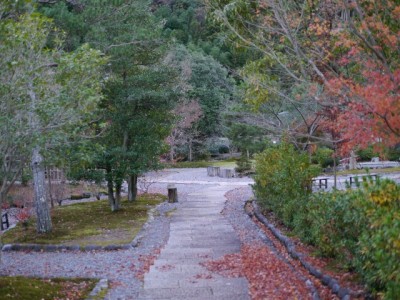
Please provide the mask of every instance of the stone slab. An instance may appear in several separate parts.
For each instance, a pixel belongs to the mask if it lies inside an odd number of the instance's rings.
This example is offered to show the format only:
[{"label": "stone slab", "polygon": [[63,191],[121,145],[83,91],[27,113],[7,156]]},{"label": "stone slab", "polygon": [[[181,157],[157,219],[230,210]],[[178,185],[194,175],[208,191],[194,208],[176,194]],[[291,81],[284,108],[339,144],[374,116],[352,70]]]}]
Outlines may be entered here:
[{"label": "stone slab", "polygon": [[143,290],[139,293],[139,299],[224,299],[235,300],[248,299],[248,284],[246,278],[225,278],[218,274],[210,272],[199,263],[220,258],[225,255],[240,251],[241,244],[233,228],[221,213],[225,202],[224,194],[232,187],[220,186],[206,186],[201,195],[189,195],[189,199],[180,206],[171,217],[170,230],[170,238],[153,265],[150,269],[149,273],[145,274]]},{"label": "stone slab", "polygon": [[205,297],[202,299],[207,299],[206,297],[211,297],[213,296],[211,288],[207,287],[196,287],[194,288],[163,288],[145,289],[143,293],[139,295],[139,299],[175,299],[179,297],[186,299],[191,299],[197,297]]}]

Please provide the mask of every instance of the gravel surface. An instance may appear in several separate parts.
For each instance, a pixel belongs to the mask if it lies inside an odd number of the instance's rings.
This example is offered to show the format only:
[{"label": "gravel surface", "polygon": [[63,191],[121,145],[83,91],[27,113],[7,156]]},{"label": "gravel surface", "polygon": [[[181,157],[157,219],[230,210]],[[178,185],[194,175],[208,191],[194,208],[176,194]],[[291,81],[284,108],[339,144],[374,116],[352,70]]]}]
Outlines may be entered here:
[{"label": "gravel surface", "polygon": [[245,187],[236,189],[227,193],[226,196],[228,200],[225,205],[225,208],[223,212],[224,216],[228,219],[238,234],[243,244],[255,244],[261,240],[259,239],[263,237],[262,232],[259,228],[248,216],[244,211],[245,202],[253,197],[253,193],[250,187]]},{"label": "gravel surface", "polygon": [[[0,275],[5,276],[16,276],[14,275],[45,277],[72,277],[105,278],[110,281],[110,290],[105,299],[133,299],[137,298],[142,283],[138,278],[138,274],[143,270],[143,262],[141,258],[155,252],[165,244],[169,236],[169,218],[167,212],[179,207],[187,198],[187,193],[201,192],[205,185],[228,184],[235,182],[241,182],[246,185],[249,180],[239,178],[225,179],[213,177],[207,177],[206,169],[173,169],[149,174],[144,178],[151,183],[148,187],[149,192],[167,194],[167,184],[172,182],[181,181],[188,183],[176,183],[179,203],[175,204],[163,203],[157,207],[157,211],[140,232],[137,246],[128,250],[108,251],[92,251],[86,252],[74,251],[52,252],[17,252],[11,251],[2,253],[2,262],[0,266]],[[195,183],[197,181],[201,184]]]},{"label": "gravel surface", "polygon": [[[320,299],[317,290],[310,280],[300,272],[297,267],[292,265],[288,260],[287,252],[282,252],[277,249],[275,241],[268,236],[263,231],[247,214],[244,208],[246,201],[253,198],[253,193],[251,187],[243,187],[230,191],[225,195],[227,199],[223,214],[230,222],[235,229],[243,245],[242,251],[245,256],[250,255],[256,251],[262,252],[265,247],[259,246],[261,241],[261,245],[266,245],[268,254],[263,256],[258,256],[257,259],[266,262],[265,265],[257,266],[257,262],[250,266],[244,263],[243,268],[252,269],[245,274],[251,286],[250,291],[252,295],[252,299],[264,299],[265,297],[279,299],[285,299],[294,297],[300,299]],[[296,296],[285,294],[285,289],[292,288],[297,292]],[[250,248],[250,253],[245,251],[246,248]],[[268,269],[273,270],[271,275]],[[281,284],[281,288],[276,288]]]},{"label": "gravel surface", "polygon": [[106,278],[110,280],[111,286],[107,299],[135,299],[142,282],[135,277],[135,276],[142,266],[139,259],[141,255],[146,255],[159,248],[167,241],[169,234],[169,219],[164,213],[172,209],[177,206],[165,203],[158,207],[159,215],[151,220],[141,232],[138,246],[128,250],[110,251],[72,252],[45,253],[29,252],[3,252],[0,270],[0,275],[16,275],[46,277],[73,277]]}]

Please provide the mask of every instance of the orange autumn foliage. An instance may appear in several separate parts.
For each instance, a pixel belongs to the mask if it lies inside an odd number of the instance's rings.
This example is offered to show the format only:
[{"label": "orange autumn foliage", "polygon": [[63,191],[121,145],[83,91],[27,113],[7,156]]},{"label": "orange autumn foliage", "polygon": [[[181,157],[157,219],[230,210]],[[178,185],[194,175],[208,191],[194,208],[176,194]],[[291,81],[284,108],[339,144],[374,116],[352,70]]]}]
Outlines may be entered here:
[{"label": "orange autumn foliage", "polygon": [[335,113],[330,115],[326,127],[333,131],[341,138],[341,153],[348,153],[355,148],[364,148],[373,144],[378,150],[381,145],[394,146],[400,143],[400,38],[399,25],[396,21],[400,11],[400,6],[393,1],[389,1],[384,5],[371,0],[351,1],[347,7],[356,12],[342,27],[347,30],[336,30],[332,36],[335,40],[331,51],[337,51],[341,54],[335,56],[335,61],[341,69],[338,74],[326,74],[329,78],[327,96],[334,100],[331,105],[335,106]]}]

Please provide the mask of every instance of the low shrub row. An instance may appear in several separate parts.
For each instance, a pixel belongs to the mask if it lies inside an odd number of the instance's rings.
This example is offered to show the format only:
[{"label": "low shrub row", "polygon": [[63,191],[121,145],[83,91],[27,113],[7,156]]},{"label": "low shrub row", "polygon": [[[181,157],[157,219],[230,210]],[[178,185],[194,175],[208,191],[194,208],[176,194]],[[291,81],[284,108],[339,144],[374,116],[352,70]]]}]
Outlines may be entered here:
[{"label": "low shrub row", "polygon": [[385,179],[374,181],[370,178],[366,178],[356,189],[349,189],[342,191],[311,193],[306,187],[314,172],[311,166],[306,163],[305,157],[301,154],[296,153],[293,148],[287,145],[283,145],[278,149],[269,149],[257,157],[256,172],[254,190],[260,206],[273,212],[287,226],[304,241],[316,246],[323,256],[334,257],[342,261],[346,267],[357,271],[361,276],[371,292],[385,299],[397,299],[400,294],[400,186],[391,180]]},{"label": "low shrub row", "polygon": [[385,299],[398,299],[400,292],[400,187],[393,181],[386,179],[374,181],[370,178],[365,178],[364,182],[358,189],[314,194],[304,203],[299,211],[299,222],[294,229],[299,236],[318,247],[323,255],[339,258],[347,262],[349,268],[353,268],[360,274],[371,291],[376,294],[382,294]]}]

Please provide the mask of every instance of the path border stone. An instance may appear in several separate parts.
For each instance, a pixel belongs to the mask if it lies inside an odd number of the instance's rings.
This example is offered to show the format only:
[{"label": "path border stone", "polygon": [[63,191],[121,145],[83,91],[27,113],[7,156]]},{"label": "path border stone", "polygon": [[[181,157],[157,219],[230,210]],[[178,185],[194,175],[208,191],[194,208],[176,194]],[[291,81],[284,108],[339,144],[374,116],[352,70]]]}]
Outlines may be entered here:
[{"label": "path border stone", "polygon": [[100,250],[105,251],[109,251],[126,250],[135,246],[131,244],[115,245],[111,244],[106,246],[92,245],[83,246],[75,245],[69,245],[47,244],[46,245],[40,244],[7,244],[2,247],[2,251],[6,252],[7,251],[23,251],[46,252],[57,252],[70,251],[98,251]]},{"label": "path border stone", "polygon": [[359,296],[359,294],[349,289],[341,287],[335,279],[328,275],[322,273],[322,271],[316,268],[304,260],[304,255],[296,251],[295,245],[289,238],[284,235],[272,224],[268,220],[260,211],[259,207],[255,201],[249,201],[252,205],[254,213],[248,212],[249,218],[254,216],[270,230],[273,234],[285,247],[290,256],[294,259],[299,261],[306,270],[313,276],[322,282],[326,286],[330,288],[332,292],[338,296],[342,300],[350,300],[352,296]]},{"label": "path border stone", "polygon": [[92,300],[97,299],[97,298],[102,291],[108,289],[108,279],[102,278],[104,279],[100,279],[96,285],[90,293],[86,300]]}]

